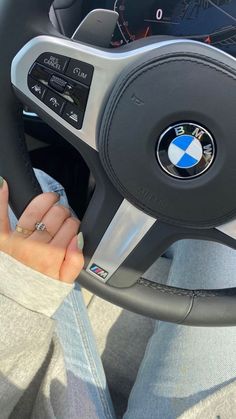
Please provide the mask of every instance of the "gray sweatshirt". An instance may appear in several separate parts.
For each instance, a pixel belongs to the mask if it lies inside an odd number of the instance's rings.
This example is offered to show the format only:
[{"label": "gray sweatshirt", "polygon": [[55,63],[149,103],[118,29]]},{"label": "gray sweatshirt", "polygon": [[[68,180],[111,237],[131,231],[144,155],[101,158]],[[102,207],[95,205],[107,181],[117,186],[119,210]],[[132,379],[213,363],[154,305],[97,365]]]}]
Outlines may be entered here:
[{"label": "gray sweatshirt", "polygon": [[[80,419],[80,412],[74,412],[73,416],[68,418],[67,379],[63,352],[55,332],[55,323],[51,317],[74,286],[52,279],[27,267],[6,254],[0,252],[0,392],[0,419]],[[182,415],[180,419],[236,419],[236,384],[232,383],[201,402]]]}]

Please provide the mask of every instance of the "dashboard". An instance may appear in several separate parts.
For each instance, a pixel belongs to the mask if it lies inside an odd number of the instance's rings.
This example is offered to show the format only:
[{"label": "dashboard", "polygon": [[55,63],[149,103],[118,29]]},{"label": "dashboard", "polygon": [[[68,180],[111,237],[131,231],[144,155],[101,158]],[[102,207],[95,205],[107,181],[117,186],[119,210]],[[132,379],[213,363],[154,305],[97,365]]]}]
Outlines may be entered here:
[{"label": "dashboard", "polygon": [[189,38],[210,44],[225,51],[230,54],[236,56],[236,0],[85,0],[82,6],[82,19],[90,11],[97,8],[103,8],[117,11],[119,14],[119,18],[117,26],[112,38],[111,47],[116,48],[139,39],[155,35],[169,35],[175,37]]}]

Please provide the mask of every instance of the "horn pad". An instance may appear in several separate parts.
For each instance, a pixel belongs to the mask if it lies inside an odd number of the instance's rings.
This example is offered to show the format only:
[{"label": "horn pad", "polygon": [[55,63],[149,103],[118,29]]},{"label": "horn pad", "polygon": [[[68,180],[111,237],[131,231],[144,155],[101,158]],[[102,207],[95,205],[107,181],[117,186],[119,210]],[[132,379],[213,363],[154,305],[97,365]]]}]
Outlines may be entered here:
[{"label": "horn pad", "polygon": [[[154,56],[152,51],[143,56],[139,62],[126,70],[118,80],[105,107],[102,118],[98,145],[102,163],[110,179],[124,197],[146,213],[162,221],[180,226],[202,228],[216,227],[236,216],[236,193],[233,189],[236,182],[236,120],[235,116],[236,100],[236,82],[234,70],[217,61],[200,54],[186,53],[168,53],[163,56]],[[191,144],[192,158],[196,158],[197,162],[186,160],[184,141],[186,141],[186,150]],[[183,148],[184,159],[178,158],[178,153],[182,151],[176,149],[179,145]]]}]

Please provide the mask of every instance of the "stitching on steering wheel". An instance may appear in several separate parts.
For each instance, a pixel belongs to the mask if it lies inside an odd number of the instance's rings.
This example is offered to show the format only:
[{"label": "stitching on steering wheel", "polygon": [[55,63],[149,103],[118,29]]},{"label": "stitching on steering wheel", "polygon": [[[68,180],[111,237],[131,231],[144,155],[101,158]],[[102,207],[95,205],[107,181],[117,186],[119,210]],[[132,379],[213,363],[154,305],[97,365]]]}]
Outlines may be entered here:
[{"label": "stitching on steering wheel", "polygon": [[181,296],[185,296],[201,298],[211,297],[234,296],[236,295],[236,288],[225,289],[213,290],[188,290],[180,288],[177,288],[160,284],[141,278],[137,280],[137,284],[143,286],[151,288],[166,294],[173,295]]}]

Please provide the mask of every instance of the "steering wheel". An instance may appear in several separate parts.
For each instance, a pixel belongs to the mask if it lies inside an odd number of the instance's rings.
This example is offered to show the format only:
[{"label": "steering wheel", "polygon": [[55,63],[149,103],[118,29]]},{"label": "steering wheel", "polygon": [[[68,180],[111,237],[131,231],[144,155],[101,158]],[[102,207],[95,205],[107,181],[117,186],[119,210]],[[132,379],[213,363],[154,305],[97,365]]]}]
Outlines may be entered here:
[{"label": "steering wheel", "polygon": [[132,311],[161,320],[187,325],[204,326],[225,326],[236,325],[236,289],[206,290],[186,290],[161,285],[142,278],[143,273],[174,242],[181,239],[194,239],[215,241],[236,249],[236,193],[232,190],[236,179],[235,157],[236,153],[235,133],[236,129],[235,109],[236,105],[236,62],[234,58],[206,44],[188,40],[157,36],[136,42],[115,50],[97,47],[63,37],[52,25],[49,19],[49,9],[53,0],[2,0],[0,6],[0,30],[2,45],[0,83],[1,89],[0,104],[1,149],[0,158],[1,173],[9,183],[11,207],[18,218],[29,203],[41,190],[33,172],[25,144],[22,117],[22,103],[30,107],[82,155],[96,180],[96,188],[81,225],[85,240],[85,268],[77,279],[83,286],[103,298]]}]

